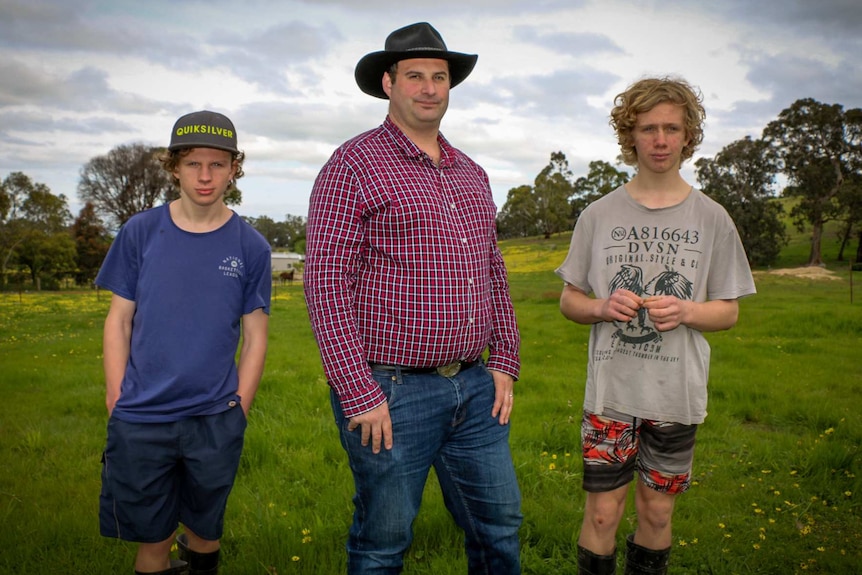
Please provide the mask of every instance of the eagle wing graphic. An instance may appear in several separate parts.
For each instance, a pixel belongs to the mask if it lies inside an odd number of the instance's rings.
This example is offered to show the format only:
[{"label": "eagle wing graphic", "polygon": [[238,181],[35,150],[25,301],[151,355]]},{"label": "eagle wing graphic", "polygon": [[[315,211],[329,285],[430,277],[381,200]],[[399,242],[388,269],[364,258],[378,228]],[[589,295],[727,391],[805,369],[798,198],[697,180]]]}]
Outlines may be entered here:
[{"label": "eagle wing graphic", "polygon": [[645,290],[655,295],[671,295],[684,300],[688,300],[692,299],[693,289],[693,284],[684,276],[675,270],[670,269],[661,273],[647,284]]}]

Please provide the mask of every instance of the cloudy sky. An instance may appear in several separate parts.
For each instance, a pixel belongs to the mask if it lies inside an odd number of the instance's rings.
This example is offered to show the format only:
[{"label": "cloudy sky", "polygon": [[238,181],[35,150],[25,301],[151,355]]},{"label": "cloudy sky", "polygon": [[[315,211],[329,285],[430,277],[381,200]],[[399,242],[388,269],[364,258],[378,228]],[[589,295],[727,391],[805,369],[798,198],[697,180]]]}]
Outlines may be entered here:
[{"label": "cloudy sky", "polygon": [[[480,55],[473,74],[453,91],[442,131],[455,144],[487,168],[499,207],[512,187],[531,183],[555,150],[564,151],[576,176],[583,175],[590,160],[614,162],[618,152],[607,118],[614,96],[635,80],[648,75],[681,75],[702,90],[707,111],[706,137],[696,157],[713,155],[726,145],[747,135],[759,136],[764,126],[797,99],[808,97],[849,108],[862,107],[862,11],[857,0],[725,0],[717,3],[694,0],[422,0],[200,0],[0,0],[0,179],[17,170],[67,196],[74,215],[81,209],[76,193],[80,170],[89,160],[123,144],[166,145],[175,119],[186,112],[212,108],[232,118],[247,156],[240,214],[283,219],[286,214],[305,215],[314,176],[338,144],[384,120],[387,103],[361,93],[353,80],[354,65],[364,54],[382,49],[388,32],[415,21],[429,21],[440,31],[450,49]],[[695,183],[689,162],[683,174]]]}]

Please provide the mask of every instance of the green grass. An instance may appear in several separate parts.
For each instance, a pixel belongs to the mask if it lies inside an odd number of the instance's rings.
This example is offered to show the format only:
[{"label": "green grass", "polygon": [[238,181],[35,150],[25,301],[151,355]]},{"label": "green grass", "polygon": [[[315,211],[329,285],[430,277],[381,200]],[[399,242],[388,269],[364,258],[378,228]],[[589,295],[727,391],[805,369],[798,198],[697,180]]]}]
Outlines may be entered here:
[{"label": "green grass", "polygon": [[[814,280],[757,273],[758,295],[742,300],[740,322],[733,330],[708,335],[713,351],[708,419],[699,431],[692,489],[677,500],[671,574],[853,573],[862,562],[861,453],[862,439],[862,295],[850,305],[848,275],[840,263],[829,260],[829,267],[838,271],[838,280]],[[0,500],[0,573],[131,573],[135,545],[99,537],[97,516],[100,466],[106,419],[101,361],[101,327],[108,304],[107,294],[84,293],[0,294]],[[238,480],[228,506],[222,574],[344,573],[344,539],[351,517],[352,478],[335,429],[317,351],[307,319],[300,286],[280,287],[273,308],[267,369],[252,413]],[[522,332],[523,369],[512,426],[512,450],[523,494],[522,562],[527,574],[562,574],[575,572],[575,541],[583,513],[579,435],[588,328],[564,321],[558,310],[560,283],[551,272],[566,253],[569,235],[503,243],[504,253],[511,270],[511,289]],[[415,529],[415,541],[406,560],[408,573],[443,575],[467,572],[459,534],[447,514],[432,475]],[[634,514],[630,504],[620,536],[634,528]],[[836,253],[828,241],[823,244],[827,260]]]}]

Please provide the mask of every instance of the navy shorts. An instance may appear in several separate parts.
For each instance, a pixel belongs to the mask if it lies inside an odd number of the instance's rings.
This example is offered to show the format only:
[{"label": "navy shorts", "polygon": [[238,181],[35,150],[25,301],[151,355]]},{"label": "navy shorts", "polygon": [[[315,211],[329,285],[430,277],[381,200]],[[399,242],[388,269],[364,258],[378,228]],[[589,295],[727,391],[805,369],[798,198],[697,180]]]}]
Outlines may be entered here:
[{"label": "navy shorts", "polygon": [[247,422],[239,402],[231,402],[233,407],[219,414],[195,417],[171,423],[130,423],[110,417],[107,429],[107,444],[102,459],[102,488],[100,498],[100,529],[103,536],[138,542],[157,543],[171,537],[180,522],[203,539],[214,540],[221,539],[227,500],[235,479],[239,464]]}]

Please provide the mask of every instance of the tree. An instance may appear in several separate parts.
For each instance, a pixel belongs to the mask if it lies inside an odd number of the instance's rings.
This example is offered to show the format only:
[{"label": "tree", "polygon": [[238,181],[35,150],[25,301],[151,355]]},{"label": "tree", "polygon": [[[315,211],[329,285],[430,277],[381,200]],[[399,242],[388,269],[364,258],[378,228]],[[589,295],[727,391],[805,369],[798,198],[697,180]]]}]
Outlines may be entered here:
[{"label": "tree", "polygon": [[18,249],[17,260],[19,264],[29,269],[31,279],[36,290],[41,290],[43,277],[59,273],[72,271],[75,266],[75,243],[66,231],[52,233],[36,228],[31,228],[25,235],[21,244]]},{"label": "tree", "polygon": [[76,252],[75,260],[76,266],[76,283],[80,285],[86,285],[93,282],[111,244],[111,239],[107,230],[95,211],[94,204],[87,202],[72,225],[72,235],[74,239]]},{"label": "tree", "polygon": [[775,201],[773,188],[777,169],[775,157],[769,153],[769,145],[762,140],[754,140],[747,137],[730,144],[721,150],[714,159],[701,158],[695,163],[697,180],[701,189],[725,208],[735,222],[751,265],[767,266],[775,262],[782,248],[787,242],[787,234],[781,219],[783,207]]},{"label": "tree", "polygon": [[269,243],[271,247],[299,251],[298,244],[304,240],[306,233],[306,218],[302,216],[298,216],[287,214],[284,222],[277,222],[268,216],[250,217],[245,218]]},{"label": "tree", "polygon": [[550,162],[536,177],[533,188],[533,195],[536,205],[537,227],[546,239],[553,234],[571,228],[573,222],[569,217],[569,199],[574,192],[572,181],[572,175],[565,155],[561,152],[553,152],[551,156]]},{"label": "tree", "polygon": [[71,215],[68,210],[65,196],[52,194],[46,185],[32,182],[31,178],[20,172],[13,172],[1,184],[0,214],[2,218],[0,229],[0,243],[2,247],[0,267],[5,285],[7,268],[11,261],[28,268],[35,287],[40,290],[42,276],[59,271],[66,271],[73,267],[74,245],[68,235],[66,227]]},{"label": "tree", "polygon": [[7,217],[13,206],[11,194],[6,190],[7,184],[11,175],[7,176],[6,180],[0,183],[0,223],[5,222]]},{"label": "tree", "polygon": [[860,239],[860,244],[857,249],[857,255],[854,261],[859,262],[859,256],[862,252],[862,174],[855,173],[850,176],[843,184],[838,194],[837,199],[839,203],[844,209],[844,215],[841,221],[839,232],[840,245],[837,260],[844,261],[844,252],[854,234],[858,235]]},{"label": "tree", "polygon": [[[0,249],[0,271],[5,286],[7,268],[13,261],[28,268],[37,288],[40,284],[41,274],[56,271],[61,267],[67,270],[74,266],[67,259],[67,247],[60,236],[68,237],[67,226],[71,216],[67,206],[67,200],[64,195],[54,196],[46,185],[34,182],[26,175],[20,172],[12,172],[0,185],[0,216]],[[52,252],[56,247],[57,253]]]},{"label": "tree", "polygon": [[278,248],[286,245],[286,238],[283,237],[284,233],[283,228],[280,224],[268,216],[263,216],[255,217],[245,217],[249,224],[253,227],[265,238],[272,248]]},{"label": "tree", "polygon": [[537,209],[532,187],[527,185],[523,185],[518,187],[510,189],[507,195],[507,199],[497,218],[498,235],[502,238],[523,237],[533,236],[539,233],[537,225],[538,218]]},{"label": "tree", "polygon": [[509,190],[506,202],[497,217],[498,234],[501,238],[534,236],[541,234],[548,239],[551,234],[570,229],[584,207],[593,201],[615,189],[630,179],[630,175],[603,161],[590,162],[588,175],[580,177],[573,182],[567,159],[562,152],[553,152],[549,163],[536,178],[533,187],[524,185]]},{"label": "tree", "polygon": [[284,227],[288,240],[288,248],[295,252],[304,253],[304,249],[307,226],[307,217],[288,214],[285,216]]},{"label": "tree", "polygon": [[20,217],[22,206],[26,198],[35,186],[43,184],[35,184],[23,172],[12,172],[0,184],[0,273],[3,285],[7,283],[6,271],[10,261],[16,249],[24,239],[25,223]]},{"label": "tree", "polygon": [[588,174],[577,178],[574,183],[574,196],[571,201],[571,212],[573,219],[577,219],[583,209],[591,203],[623,185],[631,179],[630,174],[624,170],[619,170],[609,163],[599,160],[590,162]]},{"label": "tree", "polygon": [[802,228],[807,221],[812,227],[811,249],[807,265],[823,265],[821,246],[824,223],[840,217],[845,208],[838,202],[838,196],[846,179],[853,173],[858,173],[862,164],[862,111],[856,109],[845,112],[840,104],[827,105],[809,98],[798,100],[780,113],[777,119],[769,123],[762,134],[789,182],[784,194],[800,199],[791,212],[798,227]]},{"label": "tree", "polygon": [[94,158],[83,167],[77,193],[82,201],[93,204],[95,212],[104,217],[113,228],[117,229],[134,214],[153,207],[161,200],[167,199],[174,188],[169,174],[163,170],[157,158],[158,153],[164,153],[164,148],[150,147],[138,143],[118,146],[105,155]]},{"label": "tree", "polygon": [[62,194],[54,196],[44,184],[36,184],[30,191],[29,195],[25,198],[21,206],[21,216],[37,229],[50,233],[65,232],[71,216],[68,207],[67,198]]}]

